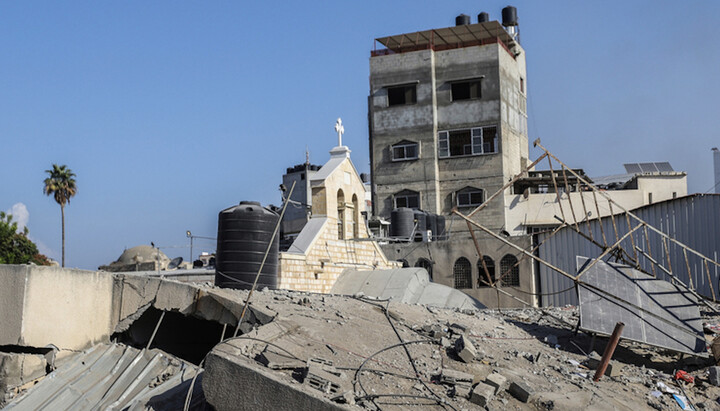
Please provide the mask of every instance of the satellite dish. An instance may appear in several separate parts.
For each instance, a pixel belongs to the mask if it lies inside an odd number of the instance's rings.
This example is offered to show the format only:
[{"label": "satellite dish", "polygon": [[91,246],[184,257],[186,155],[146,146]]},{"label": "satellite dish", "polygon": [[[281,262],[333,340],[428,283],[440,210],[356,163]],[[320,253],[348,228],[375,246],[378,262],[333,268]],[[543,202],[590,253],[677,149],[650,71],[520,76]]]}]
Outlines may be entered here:
[{"label": "satellite dish", "polygon": [[177,257],[173,259],[172,259],[168,265],[167,269],[170,270],[176,269],[183,261],[183,258],[181,257]]}]

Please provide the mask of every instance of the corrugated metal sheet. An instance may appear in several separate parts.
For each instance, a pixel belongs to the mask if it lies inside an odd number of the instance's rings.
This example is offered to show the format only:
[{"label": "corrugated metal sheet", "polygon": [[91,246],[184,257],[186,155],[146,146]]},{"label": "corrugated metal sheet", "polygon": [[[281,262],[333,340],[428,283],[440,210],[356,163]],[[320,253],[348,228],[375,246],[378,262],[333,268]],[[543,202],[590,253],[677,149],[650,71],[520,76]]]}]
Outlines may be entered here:
[{"label": "corrugated metal sheet", "polygon": [[[181,409],[191,380],[200,369],[158,350],[140,350],[124,345],[112,344],[96,346],[74,358],[48,375],[23,395],[16,398],[3,409],[8,410],[90,410],[103,409],[124,410],[145,409],[147,404],[158,404],[163,409]],[[204,402],[198,377],[193,397],[193,407],[201,407]]]},{"label": "corrugated metal sheet", "polygon": [[[720,250],[720,195],[710,194],[698,194],[642,207],[631,212],[659,230],[713,260],[718,261]],[[633,242],[651,255],[680,279],[700,294],[707,297],[720,296],[718,288],[718,277],[720,270],[710,263],[710,281],[705,270],[704,260],[688,252],[689,276],[683,248],[670,242],[664,242],[661,236],[650,231],[648,237],[641,228],[621,243],[623,248],[634,256]],[[549,239],[547,233],[539,235],[539,241],[545,241],[538,251],[539,257],[555,265],[559,268],[571,274],[576,274],[576,256],[595,258],[602,253],[601,249],[576,233],[574,229],[568,227],[562,229]],[[542,294],[555,293],[573,287],[573,281],[539,263],[540,290]],[[611,217],[602,218],[602,226],[607,239],[607,244],[611,244],[628,232],[627,217],[623,214],[615,217],[617,236]],[[577,305],[577,292],[573,289],[566,292],[550,295],[545,295],[540,299],[543,306]],[[593,219],[589,224],[580,224],[581,230],[588,235],[591,230],[594,240],[602,242],[601,222]],[[644,257],[638,256],[641,268],[652,274],[654,265]],[[656,268],[655,272],[658,278],[671,280],[666,274]],[[632,228],[638,224],[631,219]],[[666,254],[670,256],[669,263]]]}]

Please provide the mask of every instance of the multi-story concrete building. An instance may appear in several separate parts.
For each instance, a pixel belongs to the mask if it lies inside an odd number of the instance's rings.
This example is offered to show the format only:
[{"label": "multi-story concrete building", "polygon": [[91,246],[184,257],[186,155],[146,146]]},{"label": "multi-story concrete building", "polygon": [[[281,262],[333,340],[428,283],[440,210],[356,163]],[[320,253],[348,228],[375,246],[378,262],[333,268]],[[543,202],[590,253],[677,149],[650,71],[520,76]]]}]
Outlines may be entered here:
[{"label": "multi-story concrete building", "polygon": [[[375,41],[386,48],[371,52],[369,108],[371,169],[374,215],[387,220],[394,208],[408,207],[448,216],[454,207],[469,210],[481,204],[528,164],[528,140],[526,107],[527,77],[524,51],[518,41],[516,9],[509,7],[503,10],[504,22],[488,21],[486,13],[479,14],[479,23],[471,24],[468,16],[458,16],[456,26],[379,38]],[[482,262],[465,223],[451,219],[448,225],[450,239],[420,247],[415,243],[385,245],[384,249],[389,258],[404,260],[410,265],[426,266],[430,261],[434,281],[462,289],[488,305],[517,305],[516,301],[485,286],[480,280]],[[496,264],[499,272],[513,271],[503,282],[509,292],[529,302],[527,293],[535,290],[531,263],[524,261],[512,269],[518,258],[511,248],[487,236],[478,236],[484,259],[494,276]],[[481,216],[484,225],[498,231],[505,231],[506,197],[502,195],[486,207]],[[513,237],[512,241],[526,249],[532,239],[525,235]]]}]

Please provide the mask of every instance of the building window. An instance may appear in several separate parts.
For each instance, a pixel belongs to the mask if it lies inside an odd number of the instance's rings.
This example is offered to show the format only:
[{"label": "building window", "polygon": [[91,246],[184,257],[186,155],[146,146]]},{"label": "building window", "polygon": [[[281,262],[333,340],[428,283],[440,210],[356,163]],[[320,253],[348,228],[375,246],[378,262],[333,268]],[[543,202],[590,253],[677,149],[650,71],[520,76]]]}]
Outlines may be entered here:
[{"label": "building window", "polygon": [[483,256],[483,258],[478,260],[477,264],[478,268],[478,287],[488,287],[491,285],[487,283],[487,278],[483,264],[483,260],[491,281],[493,284],[495,281],[495,267],[494,260],[487,256]]},{"label": "building window", "polygon": [[419,157],[419,147],[418,143],[407,141],[403,141],[396,144],[391,147],[392,153],[392,161],[397,161],[414,160]]},{"label": "building window", "polygon": [[463,257],[459,257],[456,261],[453,268],[454,284],[455,289],[467,289],[472,288],[471,273],[471,266],[470,261]]},{"label": "building window", "polygon": [[423,268],[427,271],[429,275],[430,280],[431,282],[433,278],[432,271],[432,262],[424,258],[419,258],[414,266],[417,267]]},{"label": "building window", "polygon": [[419,200],[420,196],[418,192],[408,190],[404,190],[394,195],[394,208],[398,208],[405,207],[415,209],[419,209],[420,207]]},{"label": "building window", "polygon": [[464,100],[477,99],[481,98],[481,79],[474,79],[474,80],[454,82],[451,85],[452,101]]},{"label": "building window", "polygon": [[345,200],[343,191],[340,189],[337,194],[337,198],[338,220],[338,240],[345,240]]},{"label": "building window", "polygon": [[359,235],[359,206],[357,195],[353,193],[352,200],[353,208],[352,213],[353,217],[352,222],[353,227],[352,228],[353,238],[360,238]]},{"label": "building window", "polygon": [[406,105],[415,104],[416,102],[416,84],[406,85],[389,87],[387,88],[388,100],[388,106]]},{"label": "building window", "polygon": [[438,154],[440,158],[476,155],[493,153],[497,153],[497,130],[495,126],[484,127],[460,130],[444,131],[439,132],[438,137]]},{"label": "building window", "polygon": [[516,257],[509,254],[504,256],[501,260],[500,264],[501,284],[503,286],[518,286],[520,285],[518,261]]},{"label": "building window", "polygon": [[484,190],[470,187],[461,190],[456,193],[456,205],[459,207],[475,207],[481,205],[484,201]]},{"label": "building window", "polygon": [[524,78],[520,77],[520,92],[524,94],[525,93],[525,89]]}]

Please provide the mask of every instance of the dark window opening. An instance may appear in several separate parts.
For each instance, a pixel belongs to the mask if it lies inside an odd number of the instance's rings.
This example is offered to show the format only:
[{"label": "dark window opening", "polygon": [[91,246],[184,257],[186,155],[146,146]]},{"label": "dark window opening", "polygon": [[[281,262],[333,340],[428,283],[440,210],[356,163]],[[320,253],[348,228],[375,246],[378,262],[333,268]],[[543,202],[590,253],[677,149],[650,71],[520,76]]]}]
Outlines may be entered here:
[{"label": "dark window opening", "polygon": [[521,76],[520,81],[520,91],[521,93],[525,93],[525,89],[524,80]]},{"label": "dark window opening", "polygon": [[416,104],[416,85],[403,85],[405,86],[387,87],[388,99],[388,106]]},{"label": "dark window opening", "polygon": [[408,261],[404,259],[400,259],[396,261],[403,263],[402,264],[402,268],[409,268],[410,266]]},{"label": "dark window opening", "polygon": [[450,157],[476,155],[492,153],[497,152],[497,130],[495,126],[461,130],[443,131],[439,132],[438,139],[438,153],[439,157]]},{"label": "dark window opening", "polygon": [[471,266],[470,261],[463,257],[459,257],[456,261],[453,268],[454,284],[454,288],[459,289],[467,289],[472,288],[471,271]]},{"label": "dark window opening", "polygon": [[519,268],[518,261],[516,257],[508,254],[504,256],[501,260],[500,264],[501,284],[503,286],[520,286],[519,272]]},{"label": "dark window opening", "polygon": [[[487,256],[483,256],[483,258],[478,260],[477,264],[479,273],[478,278],[478,287],[489,287],[489,286],[487,277],[488,274],[490,278],[490,280],[493,284],[495,281],[495,264],[493,259]],[[487,270],[487,275],[486,276],[485,268],[486,266]],[[483,260],[485,264],[484,268],[483,266]]]},{"label": "dark window opening", "polygon": [[305,180],[305,173],[301,173],[300,178],[301,176],[301,180]]},{"label": "dark window opening", "polygon": [[462,100],[477,99],[481,98],[481,80],[472,80],[474,81],[453,82],[451,85],[452,101]]},{"label": "dark window opening", "polygon": [[404,142],[392,146],[392,160],[395,161],[409,160],[413,160],[418,158],[418,143]]},{"label": "dark window opening", "polygon": [[481,205],[484,201],[484,191],[481,189],[465,189],[457,192],[456,197],[456,202],[458,207],[466,207],[477,206]]},{"label": "dark window opening", "polygon": [[415,209],[419,209],[419,193],[411,191],[404,191],[399,193],[394,196],[394,204],[395,208],[405,207]]}]

